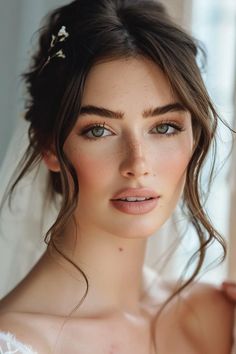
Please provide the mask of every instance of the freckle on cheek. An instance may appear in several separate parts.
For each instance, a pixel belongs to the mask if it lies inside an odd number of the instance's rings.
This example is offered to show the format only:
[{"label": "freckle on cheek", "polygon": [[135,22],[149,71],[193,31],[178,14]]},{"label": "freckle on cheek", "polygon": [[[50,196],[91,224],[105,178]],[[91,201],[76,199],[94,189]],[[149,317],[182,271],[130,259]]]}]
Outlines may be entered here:
[{"label": "freckle on cheek", "polygon": [[121,253],[123,250],[123,248],[120,247],[119,250]]}]

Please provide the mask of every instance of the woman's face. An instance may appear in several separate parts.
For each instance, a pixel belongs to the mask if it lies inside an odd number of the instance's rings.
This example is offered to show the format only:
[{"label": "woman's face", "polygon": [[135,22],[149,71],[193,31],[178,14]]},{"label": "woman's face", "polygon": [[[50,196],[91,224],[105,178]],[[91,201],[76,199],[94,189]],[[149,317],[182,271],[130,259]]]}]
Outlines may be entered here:
[{"label": "woman's face", "polygon": [[[95,232],[111,233],[123,237],[145,237],[154,233],[169,217],[174,209],[183,190],[187,167],[192,154],[193,138],[190,113],[181,105],[179,100],[173,93],[167,79],[156,64],[143,57],[116,60],[96,64],[91,70],[87,78],[82,103],[82,112],[76,124],[67,139],[64,148],[67,156],[75,167],[79,183],[79,200],[75,215],[80,227],[85,230],[89,229]],[[146,195],[154,197],[150,202],[140,201],[116,200],[122,198],[116,193],[128,189],[123,197]],[[141,188],[148,188],[142,194]],[[106,110],[117,113],[110,113]]]}]

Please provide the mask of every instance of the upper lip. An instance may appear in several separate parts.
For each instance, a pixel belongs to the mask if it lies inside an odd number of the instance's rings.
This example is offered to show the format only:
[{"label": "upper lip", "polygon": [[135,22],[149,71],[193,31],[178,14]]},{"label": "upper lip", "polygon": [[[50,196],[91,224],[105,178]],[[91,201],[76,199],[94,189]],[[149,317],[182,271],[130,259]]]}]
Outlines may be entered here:
[{"label": "upper lip", "polygon": [[127,188],[119,191],[111,200],[115,200],[123,198],[132,197],[143,197],[152,198],[156,198],[160,197],[154,190],[147,188]]}]

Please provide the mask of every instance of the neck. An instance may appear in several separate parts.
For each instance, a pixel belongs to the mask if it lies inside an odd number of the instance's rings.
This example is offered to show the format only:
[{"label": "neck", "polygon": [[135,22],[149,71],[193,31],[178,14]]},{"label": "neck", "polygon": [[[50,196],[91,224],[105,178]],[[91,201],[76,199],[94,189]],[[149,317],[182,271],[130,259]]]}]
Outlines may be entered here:
[{"label": "neck", "polygon": [[[143,268],[145,256],[146,244],[147,239],[141,238],[123,238],[93,230],[85,230],[81,227],[77,230],[78,234],[76,240],[73,234],[71,226],[68,226],[63,236],[63,240],[56,244],[58,249],[86,274],[89,284],[89,291],[80,309],[86,313],[86,309],[90,313],[94,313],[100,310],[103,312],[113,312],[117,311],[137,313],[140,308],[140,302],[143,295]],[[60,254],[50,247],[52,255],[65,264],[66,262]],[[80,280],[84,279],[82,275],[73,266],[76,276]],[[81,282],[78,283],[81,288]],[[85,288],[83,286],[83,293]]]}]

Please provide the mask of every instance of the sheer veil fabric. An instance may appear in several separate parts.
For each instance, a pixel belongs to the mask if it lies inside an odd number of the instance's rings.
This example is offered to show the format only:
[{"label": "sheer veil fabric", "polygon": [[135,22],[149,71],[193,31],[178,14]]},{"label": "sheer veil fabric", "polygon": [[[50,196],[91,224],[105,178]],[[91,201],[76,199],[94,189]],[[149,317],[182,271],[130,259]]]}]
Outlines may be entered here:
[{"label": "sheer veil fabric", "polygon": [[9,144],[7,152],[0,170],[0,203],[4,203],[0,217],[0,257],[1,261],[0,274],[0,298],[20,281],[40,257],[47,247],[43,241],[46,231],[52,225],[57,213],[56,203],[52,203],[48,200],[47,181],[49,177],[49,173],[43,162],[22,179],[13,194],[11,210],[8,205],[8,199],[4,202],[5,193],[8,189],[11,178],[15,179],[16,174],[13,174],[18,162],[20,161],[26,149],[28,142],[27,131],[28,123],[21,121]]}]

